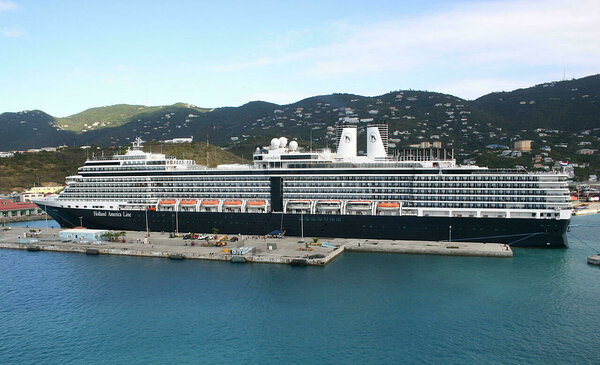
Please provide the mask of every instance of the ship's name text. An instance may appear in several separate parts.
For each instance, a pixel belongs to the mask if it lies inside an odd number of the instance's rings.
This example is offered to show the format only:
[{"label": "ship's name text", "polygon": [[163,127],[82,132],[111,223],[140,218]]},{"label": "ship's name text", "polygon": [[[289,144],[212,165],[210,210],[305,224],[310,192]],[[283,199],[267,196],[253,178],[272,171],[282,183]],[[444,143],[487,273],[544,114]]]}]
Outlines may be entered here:
[{"label": "ship's name text", "polygon": [[131,213],[125,212],[110,212],[94,211],[93,214],[95,216],[107,217],[105,216],[113,217],[118,217],[127,218],[131,217]]}]

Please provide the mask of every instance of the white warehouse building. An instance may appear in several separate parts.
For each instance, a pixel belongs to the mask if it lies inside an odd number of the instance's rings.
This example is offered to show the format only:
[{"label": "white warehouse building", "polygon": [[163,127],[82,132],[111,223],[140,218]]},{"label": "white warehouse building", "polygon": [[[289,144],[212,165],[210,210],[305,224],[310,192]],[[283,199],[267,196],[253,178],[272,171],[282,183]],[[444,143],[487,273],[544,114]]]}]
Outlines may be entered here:
[{"label": "white warehouse building", "polygon": [[109,232],[107,230],[95,229],[77,228],[70,229],[64,230],[59,232],[59,237],[61,241],[86,242],[100,241],[104,240],[103,235]]}]

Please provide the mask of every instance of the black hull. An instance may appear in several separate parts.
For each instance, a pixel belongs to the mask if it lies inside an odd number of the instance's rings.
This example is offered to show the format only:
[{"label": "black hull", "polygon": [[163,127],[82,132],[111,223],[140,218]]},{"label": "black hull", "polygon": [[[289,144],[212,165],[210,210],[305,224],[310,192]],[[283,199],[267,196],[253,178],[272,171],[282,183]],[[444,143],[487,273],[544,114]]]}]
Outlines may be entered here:
[{"label": "black hull", "polygon": [[[303,223],[305,237],[326,237],[442,241],[448,241],[451,227],[451,241],[466,241],[510,244],[513,247],[567,247],[566,231],[570,220],[443,217],[390,216],[350,215],[331,215],[305,214]],[[219,233],[230,234],[263,235],[281,227],[285,228],[287,236],[301,236],[301,218],[300,214],[257,213],[178,212],[154,211],[107,211],[40,206],[63,227],[69,228],[80,225],[80,216],[83,226],[88,228],[122,230],[146,231],[146,221],[150,232],[197,232],[210,233],[214,228],[218,228]]]}]

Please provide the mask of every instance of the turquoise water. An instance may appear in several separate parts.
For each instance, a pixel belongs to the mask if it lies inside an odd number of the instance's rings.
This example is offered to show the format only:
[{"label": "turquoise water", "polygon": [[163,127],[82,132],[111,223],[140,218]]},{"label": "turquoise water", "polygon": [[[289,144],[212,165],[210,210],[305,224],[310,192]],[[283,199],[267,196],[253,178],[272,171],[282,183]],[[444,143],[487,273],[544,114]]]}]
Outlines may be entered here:
[{"label": "turquoise water", "polygon": [[26,221],[22,222],[6,223],[6,226],[27,227],[34,228],[60,228],[60,225],[55,220],[49,219],[50,220],[46,220]]},{"label": "turquoise water", "polygon": [[570,249],[517,249],[513,259],[473,258],[345,253],[326,267],[295,268],[291,266],[259,264],[235,264],[195,261],[0,250],[0,363],[395,363],[510,363],[598,363],[600,336],[598,317],[600,313],[600,268],[586,264],[586,257],[600,247],[600,215],[574,218]]}]

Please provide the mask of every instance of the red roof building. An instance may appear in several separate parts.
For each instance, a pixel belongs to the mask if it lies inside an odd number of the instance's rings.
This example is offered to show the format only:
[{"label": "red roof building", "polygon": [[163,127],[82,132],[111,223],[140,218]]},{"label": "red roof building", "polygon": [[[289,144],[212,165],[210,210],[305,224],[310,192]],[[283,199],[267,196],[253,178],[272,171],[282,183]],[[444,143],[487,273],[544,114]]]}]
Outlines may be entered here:
[{"label": "red roof building", "polygon": [[5,217],[14,217],[34,215],[38,215],[44,213],[36,204],[27,202],[16,202],[11,200],[5,199],[0,199],[0,216]]}]

